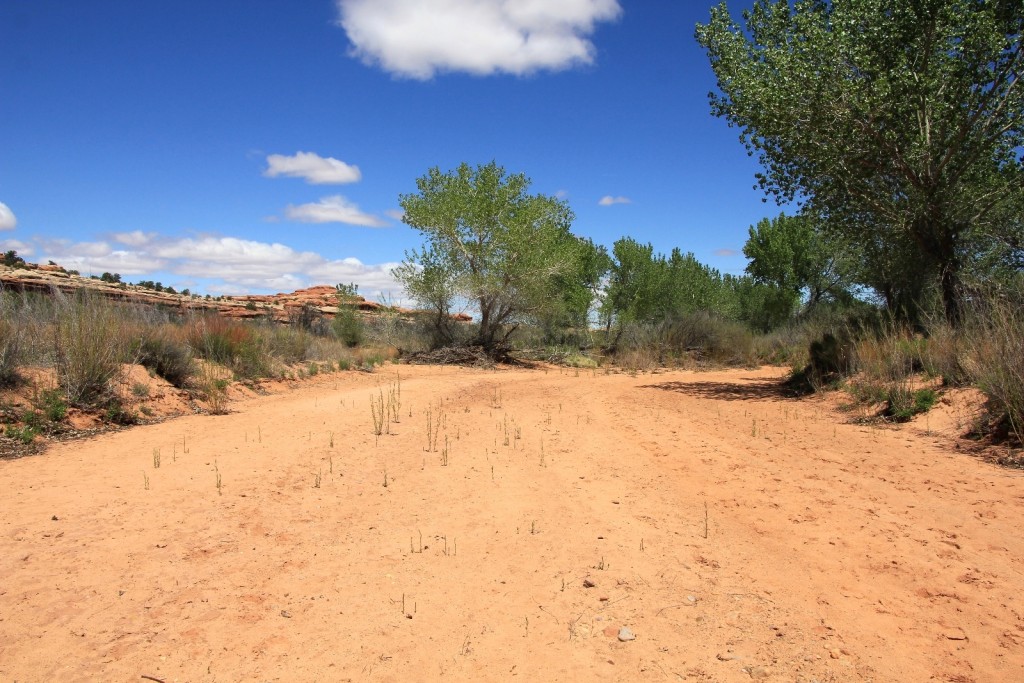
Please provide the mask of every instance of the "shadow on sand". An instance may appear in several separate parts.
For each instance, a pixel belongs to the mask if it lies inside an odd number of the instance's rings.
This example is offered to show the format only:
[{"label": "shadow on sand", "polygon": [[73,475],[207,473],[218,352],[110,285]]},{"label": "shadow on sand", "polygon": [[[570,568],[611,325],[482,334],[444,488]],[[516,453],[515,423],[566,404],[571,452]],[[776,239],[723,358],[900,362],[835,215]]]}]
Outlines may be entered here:
[{"label": "shadow on sand", "polygon": [[693,381],[694,382],[674,381],[655,384],[642,385],[641,388],[654,389],[679,393],[700,398],[729,401],[782,399],[795,400],[799,397],[786,384],[784,379],[738,378],[737,382]]}]

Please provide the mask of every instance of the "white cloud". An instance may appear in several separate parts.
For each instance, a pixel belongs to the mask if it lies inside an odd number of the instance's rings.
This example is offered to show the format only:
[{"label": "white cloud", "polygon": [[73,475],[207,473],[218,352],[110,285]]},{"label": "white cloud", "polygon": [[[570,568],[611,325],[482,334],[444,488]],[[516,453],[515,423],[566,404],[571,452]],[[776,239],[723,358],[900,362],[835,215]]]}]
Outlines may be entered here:
[{"label": "white cloud", "polygon": [[[397,263],[365,264],[355,257],[333,259],[314,252],[297,250],[278,242],[263,242],[233,237],[208,235],[180,238],[163,237],[154,233],[139,233],[146,236],[146,241],[135,248],[123,249],[105,241],[77,242],[62,239],[40,240],[32,245],[12,240],[0,241],[0,246],[16,249],[22,256],[39,252],[41,262],[51,259],[63,266],[81,271],[83,275],[118,272],[127,280],[160,279],[179,288],[204,289],[197,281],[207,282],[205,291],[241,294],[256,291],[273,291],[288,292],[314,285],[355,282],[363,295],[370,299],[389,293],[400,299],[403,290],[390,274]],[[180,281],[169,280],[168,275],[180,277]]]},{"label": "white cloud", "polygon": [[129,232],[115,233],[111,236],[115,241],[128,246],[138,247],[149,243],[156,237],[156,233],[145,233],[139,230]]},{"label": "white cloud", "polygon": [[618,204],[629,204],[633,201],[627,197],[621,196],[612,196],[608,195],[601,198],[598,203],[601,206],[610,206]]},{"label": "white cloud", "polygon": [[32,245],[15,239],[10,239],[6,240],[0,240],[0,252],[5,252],[11,250],[18,252],[18,255],[24,258],[27,258],[35,253]]},{"label": "white cloud", "polygon": [[384,210],[384,214],[393,219],[397,221],[402,221],[405,215],[404,210],[398,208],[393,209]]},{"label": "white cloud", "polygon": [[17,223],[16,217],[9,207],[4,203],[0,201],[0,230],[12,230],[16,227]]},{"label": "white cloud", "polygon": [[268,166],[263,175],[270,178],[281,176],[303,178],[307,183],[316,185],[323,184],[343,184],[359,182],[361,178],[361,173],[358,167],[331,157],[324,158],[314,153],[301,151],[292,156],[288,156],[277,154],[270,154],[266,159]]},{"label": "white cloud", "polygon": [[389,224],[379,217],[364,213],[360,210],[358,206],[339,194],[323,198],[319,202],[299,205],[288,205],[284,212],[285,217],[290,220],[307,223],[328,223],[335,222],[370,227],[383,227]]},{"label": "white cloud", "polygon": [[713,251],[714,255],[721,257],[733,257],[738,256],[740,252],[734,249],[730,248],[720,248]]},{"label": "white cloud", "polygon": [[438,72],[455,71],[484,75],[502,72],[521,75],[541,70],[559,70],[594,62],[595,47],[589,38],[598,23],[616,20],[622,12],[617,0],[399,0],[337,0],[339,20],[353,46],[351,52],[366,64],[377,65],[394,75],[426,80]]}]

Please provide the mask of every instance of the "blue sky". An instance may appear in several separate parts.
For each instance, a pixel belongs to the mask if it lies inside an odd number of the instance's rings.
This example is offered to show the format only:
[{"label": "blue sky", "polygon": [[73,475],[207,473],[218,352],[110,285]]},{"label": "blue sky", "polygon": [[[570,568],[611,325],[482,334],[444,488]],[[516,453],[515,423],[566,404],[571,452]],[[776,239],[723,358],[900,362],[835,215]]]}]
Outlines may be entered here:
[{"label": "blue sky", "polygon": [[712,3],[611,0],[251,0],[157,3],[134,0],[4,0],[0,5],[0,245],[36,261],[52,260],[83,273],[119,272],[127,280],[149,279],[208,293],[271,292],[354,280],[366,296],[403,298],[388,272],[421,237],[398,219],[398,194],[415,191],[415,180],[434,165],[444,170],[495,160],[509,171],[530,175],[534,192],[563,196],[575,212],[574,232],[606,245],[627,234],[664,252],[677,246],[725,272],[741,272],[748,225],[780,210],[753,188],[756,167],[726,123],[710,116],[706,93],[715,86],[707,58],[692,38],[695,23],[707,20]]}]

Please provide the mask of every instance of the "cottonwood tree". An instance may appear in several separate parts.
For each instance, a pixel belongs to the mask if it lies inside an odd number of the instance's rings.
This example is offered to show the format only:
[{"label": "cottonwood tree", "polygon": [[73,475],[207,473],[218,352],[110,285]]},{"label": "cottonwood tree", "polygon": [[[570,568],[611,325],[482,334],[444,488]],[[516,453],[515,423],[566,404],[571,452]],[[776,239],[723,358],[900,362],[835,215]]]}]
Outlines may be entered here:
[{"label": "cottonwood tree", "polygon": [[758,154],[764,170],[757,176],[761,188],[781,202],[796,201],[805,203],[850,242],[911,243],[909,266],[930,274],[938,284],[948,321],[960,321],[963,278],[1005,244],[1020,244],[1020,216],[1024,208],[1024,84],[1020,83],[1024,2],[1012,0],[757,0],[739,24],[731,18],[725,3],[713,9],[709,23],[697,26],[696,39],[707,51],[720,91],[710,96],[713,113],[741,129],[741,139],[751,154]]},{"label": "cottonwood tree", "polygon": [[830,241],[810,216],[781,214],[777,217],[763,219],[749,229],[749,237],[742,251],[749,261],[745,271],[758,282],[773,285],[783,292],[788,292],[794,305],[802,296],[806,302],[805,308],[808,313],[824,300],[831,298],[842,298],[847,292],[849,267],[846,247]]},{"label": "cottonwood tree", "polygon": [[449,317],[454,301],[467,300],[476,310],[479,324],[471,343],[499,355],[520,323],[539,319],[554,306],[566,304],[565,282],[574,282],[572,275],[581,272],[581,263],[589,245],[569,232],[573,215],[567,204],[553,197],[527,193],[531,182],[524,174],[507,175],[504,169],[493,162],[473,168],[464,162],[455,170],[444,174],[436,167],[417,180],[418,193],[399,196],[405,223],[421,232],[426,241],[421,249],[408,252],[404,263],[392,272],[412,297],[435,313],[439,342],[453,342]]}]

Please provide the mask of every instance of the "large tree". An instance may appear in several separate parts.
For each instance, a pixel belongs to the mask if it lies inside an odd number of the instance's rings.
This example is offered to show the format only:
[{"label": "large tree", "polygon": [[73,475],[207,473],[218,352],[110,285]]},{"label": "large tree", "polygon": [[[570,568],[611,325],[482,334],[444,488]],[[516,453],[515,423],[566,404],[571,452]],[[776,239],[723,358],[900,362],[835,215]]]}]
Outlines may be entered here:
[{"label": "large tree", "polygon": [[909,267],[936,278],[949,321],[959,321],[964,276],[1006,245],[1020,244],[1020,215],[1024,208],[1024,84],[1020,84],[1024,3],[1017,0],[758,0],[743,14],[743,26],[732,19],[724,3],[712,10],[710,23],[697,26],[696,38],[708,53],[721,92],[711,95],[712,112],[741,129],[741,140],[763,165],[759,186],[782,202],[801,201],[851,243],[911,244]]},{"label": "large tree", "polygon": [[558,306],[579,311],[588,276],[582,262],[596,248],[569,232],[573,215],[567,204],[553,197],[527,193],[531,182],[524,174],[507,175],[504,169],[494,162],[474,168],[465,163],[445,174],[435,167],[417,181],[418,192],[399,196],[405,223],[421,232],[426,242],[420,250],[412,250],[394,274],[413,297],[434,311],[441,342],[448,341],[448,315],[454,302],[465,299],[475,310],[479,325],[472,343],[499,353],[518,324],[527,320],[536,321]]},{"label": "large tree", "polygon": [[749,261],[745,271],[758,282],[772,285],[790,294],[791,308],[802,297],[806,299],[806,311],[812,310],[824,300],[843,297],[849,287],[847,256],[845,246],[829,241],[809,215],[789,216],[781,213],[778,217],[763,219],[749,229],[749,237],[742,251]]}]

